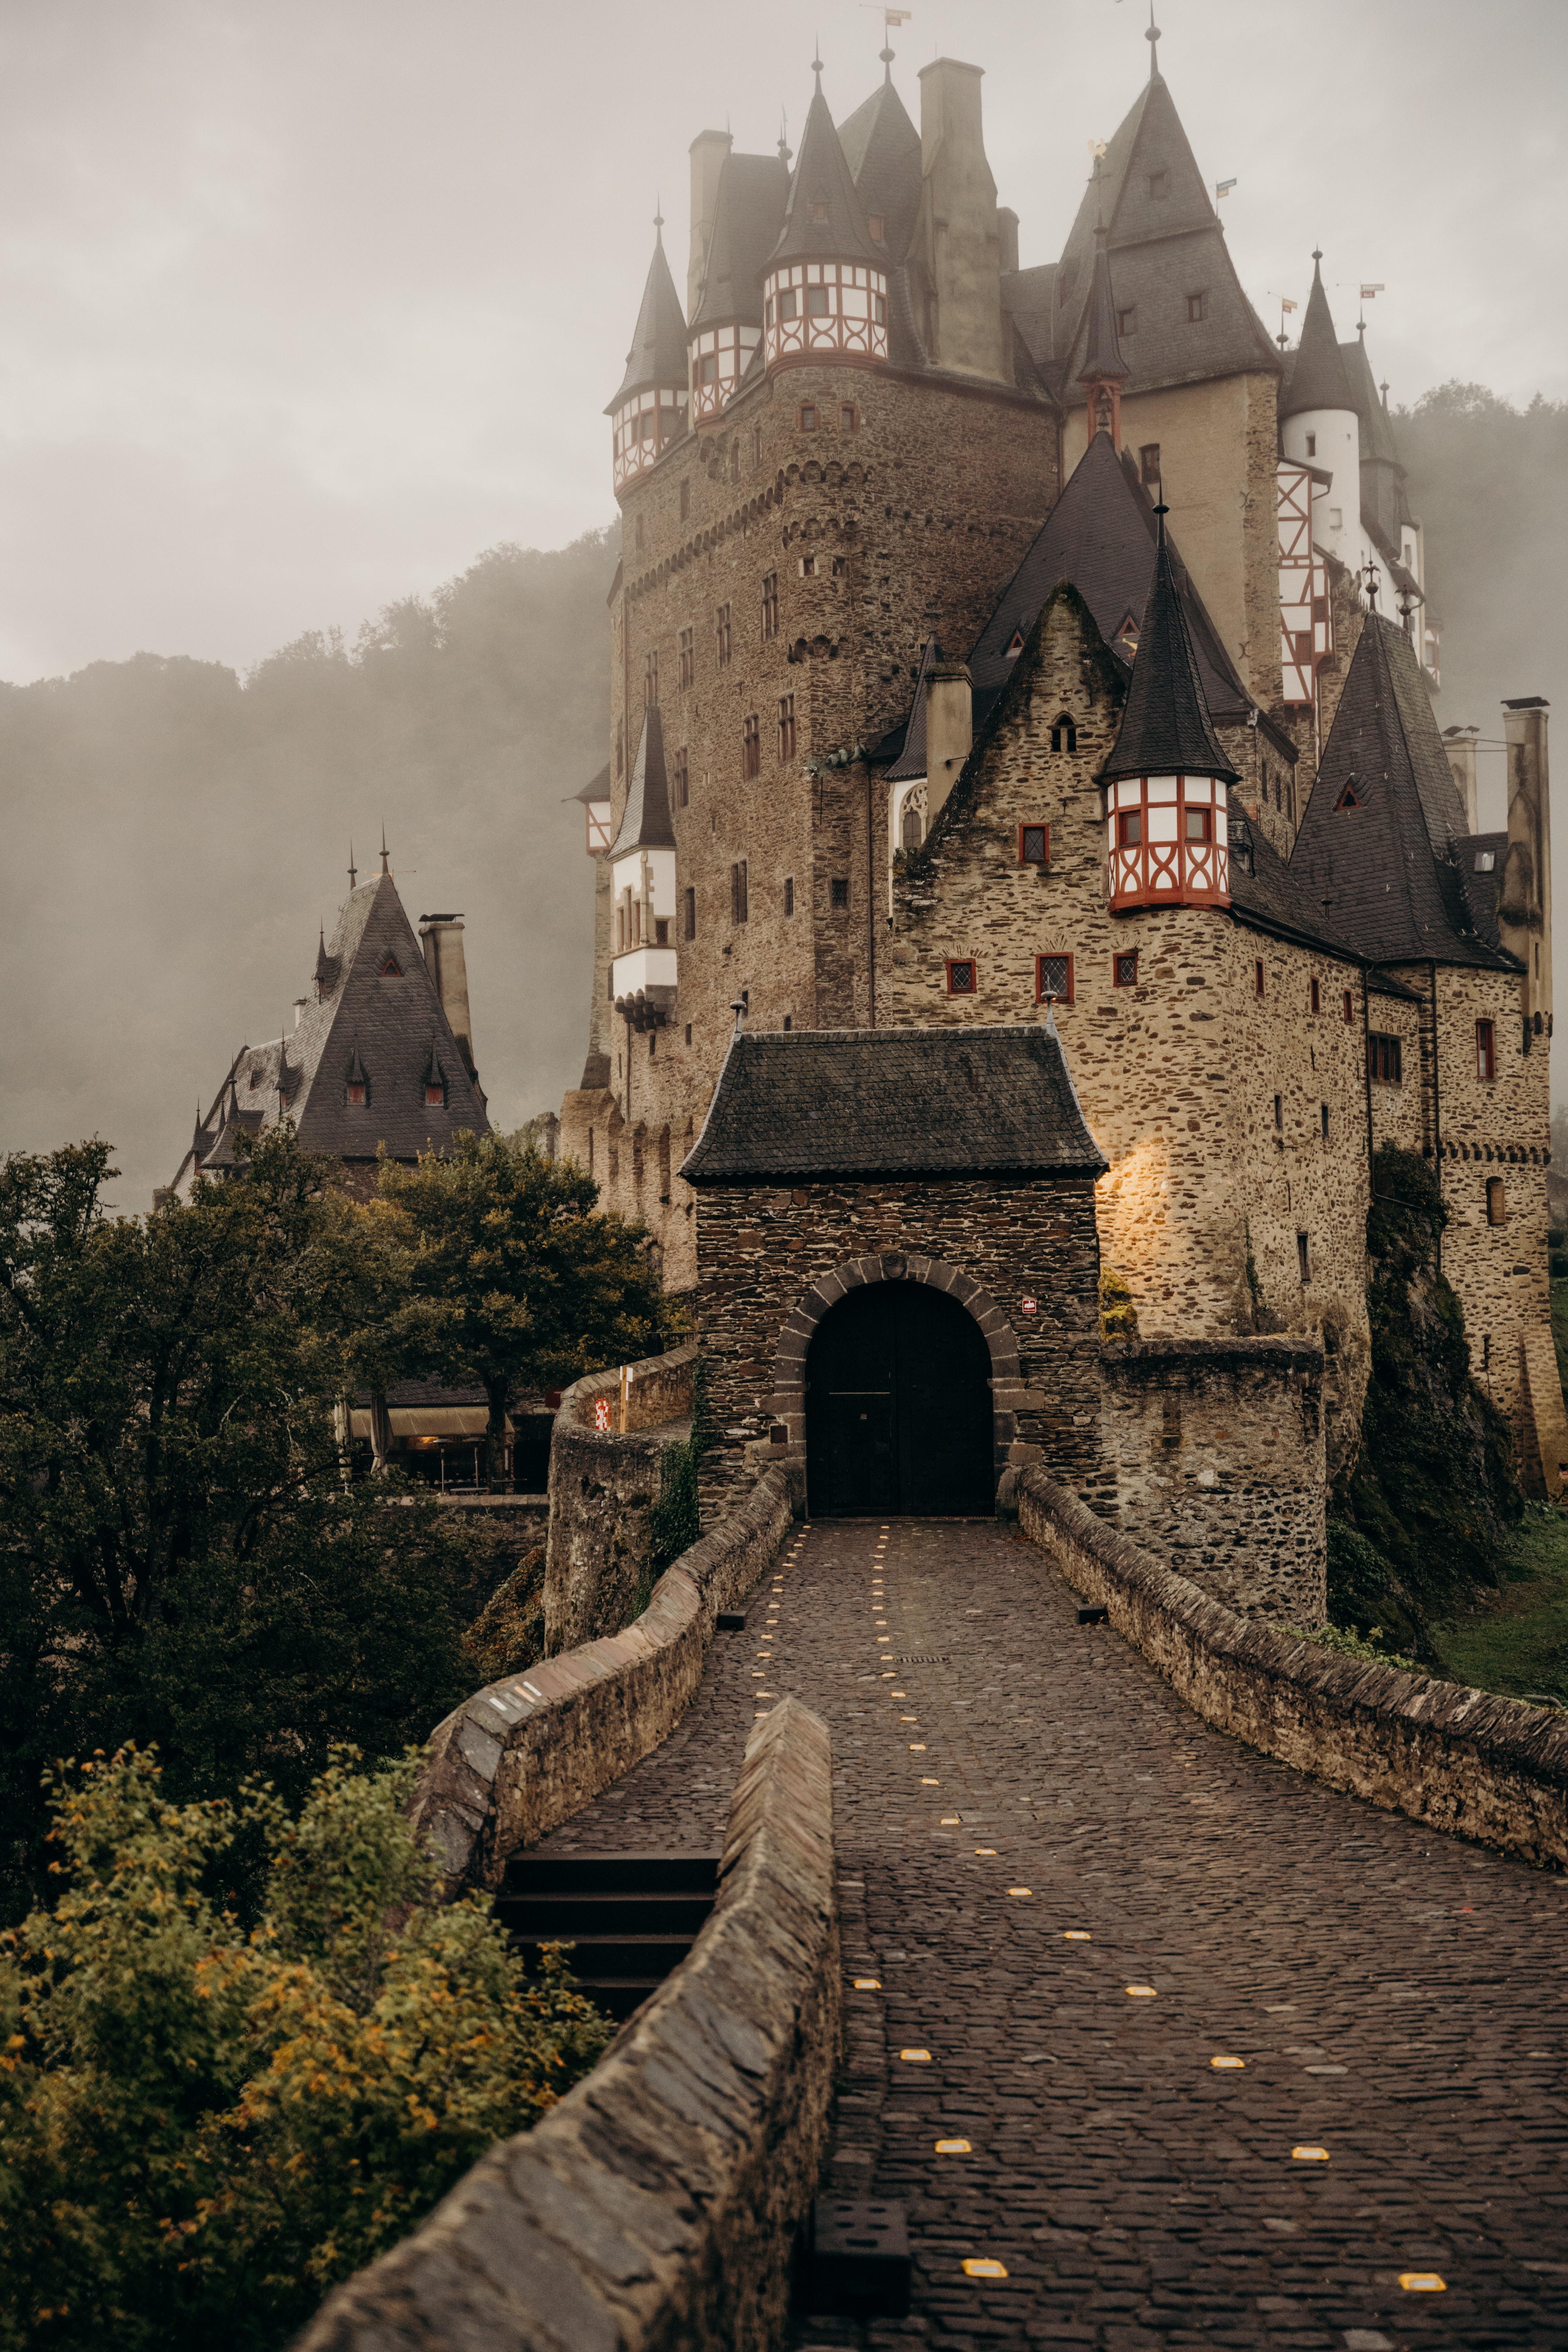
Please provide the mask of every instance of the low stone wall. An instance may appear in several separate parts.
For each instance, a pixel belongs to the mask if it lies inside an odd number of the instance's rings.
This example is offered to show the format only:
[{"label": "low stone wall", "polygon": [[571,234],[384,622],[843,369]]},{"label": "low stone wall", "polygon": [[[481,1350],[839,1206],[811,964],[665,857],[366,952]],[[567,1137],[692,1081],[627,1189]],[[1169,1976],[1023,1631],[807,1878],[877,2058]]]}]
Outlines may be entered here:
[{"label": "low stone wall", "polygon": [[1020,1527],[1088,1601],[1107,1605],[1110,1622],[1155,1664],[1188,1705],[1215,1727],[1305,1772],[1377,1804],[1541,1864],[1568,1868],[1568,1724],[1556,1713],[1410,1673],[1340,1655],[1257,1620],[1247,1621],[1173,1571],[1039,1471],[1029,1471],[1019,1483]]},{"label": "low stone wall", "polygon": [[1323,1401],[1324,1353],[1317,1339],[1270,1336],[1226,1340],[1113,1340],[1102,1348],[1100,1426],[1101,1475],[1080,1490],[1092,1507],[1203,1591],[1243,1616],[1271,1617],[1314,1628],[1326,1622],[1326,1472]]},{"label": "low stone wall", "polygon": [[496,1885],[510,1853],[538,1840],[615,1781],[664,1739],[679,1722],[700,1684],[718,1613],[750,1593],[776,1552],[802,1499],[799,1475],[777,1467],[765,1473],[743,1505],[679,1559],[656,1584],[647,1611],[622,1633],[597,1639],[496,1683],[469,1696],[433,1734],[410,1815],[440,1857],[449,1887],[474,1881]]},{"label": "low stone wall", "polygon": [[[691,1412],[697,1349],[694,1344],[630,1367],[626,1432],[619,1431],[619,1370],[616,1367],[586,1376],[564,1393],[550,1450],[549,1529],[544,1588],[545,1644],[549,1655],[619,1631],[631,1619],[652,1558],[650,1517],[662,1488],[662,1455],[679,1440],[679,1425]],[[603,1399],[610,1405],[611,1428],[594,1427],[594,1406]]]},{"label": "low stone wall", "polygon": [[784,2336],[793,2236],[813,2194],[824,2152],[840,2024],[841,1977],[835,1899],[830,1742],[825,1724],[794,1699],[782,1701],[752,1733],[731,1803],[717,1904],[688,1958],[627,2022],[600,2064],[531,2130],[491,2149],[403,2246],[335,2291],[297,2342],[297,2352],[387,2352],[395,2346],[449,2352],[483,2344],[487,2352],[770,2352]]}]

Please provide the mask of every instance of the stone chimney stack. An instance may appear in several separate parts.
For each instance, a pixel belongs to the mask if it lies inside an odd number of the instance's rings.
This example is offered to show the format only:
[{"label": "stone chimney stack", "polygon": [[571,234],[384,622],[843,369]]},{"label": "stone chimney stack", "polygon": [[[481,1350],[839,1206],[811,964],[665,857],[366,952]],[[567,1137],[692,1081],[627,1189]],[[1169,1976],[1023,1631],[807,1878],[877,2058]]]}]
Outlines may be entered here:
[{"label": "stone chimney stack", "polygon": [[687,292],[687,320],[695,319],[700,294],[710,238],[712,231],[721,174],[732,143],[731,134],[710,130],[701,131],[690,145],[690,224]]},{"label": "stone chimney stack", "polygon": [[1547,729],[1548,705],[1542,698],[1533,697],[1503,702],[1508,772],[1508,844],[1499,908],[1500,941],[1526,965],[1520,992],[1527,1052],[1551,1035],[1552,1010],[1551,858]]},{"label": "stone chimney stack", "polygon": [[1466,810],[1468,830],[1472,835],[1479,831],[1479,815],[1477,755],[1479,730],[1475,727],[1454,726],[1444,730],[1444,745],[1455,780]]},{"label": "stone chimney stack", "polygon": [[917,322],[931,360],[940,367],[997,381],[1008,380],[1003,350],[1000,278],[1001,233],[995,187],[983,144],[980,68],[941,58],[921,70],[922,177],[921,206],[910,257],[922,300]]},{"label": "stone chimney stack", "polygon": [[937,662],[927,668],[926,682],[927,832],[960,776],[973,745],[972,677],[966,665]]},{"label": "stone chimney stack", "polygon": [[472,1033],[463,940],[464,925],[461,914],[430,914],[419,918],[419,933],[426,967],[471,1077],[477,1076],[472,1043]]},{"label": "stone chimney stack", "polygon": [[1010,207],[998,207],[997,214],[999,243],[999,268],[1003,275],[1016,273],[1019,268],[1019,215]]}]

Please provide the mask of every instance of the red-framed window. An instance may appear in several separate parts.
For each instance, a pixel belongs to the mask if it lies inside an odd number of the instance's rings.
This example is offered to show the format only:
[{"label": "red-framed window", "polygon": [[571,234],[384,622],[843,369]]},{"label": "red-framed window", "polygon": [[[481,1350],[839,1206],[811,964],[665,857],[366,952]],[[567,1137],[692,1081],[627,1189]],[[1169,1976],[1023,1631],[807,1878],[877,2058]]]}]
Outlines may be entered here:
[{"label": "red-framed window", "polygon": [[351,1107],[364,1107],[367,1102],[367,1086],[365,1081],[350,1079],[346,1085],[346,1102]]},{"label": "red-framed window", "polygon": [[1018,861],[1021,866],[1046,866],[1050,860],[1050,828],[1047,824],[1021,824],[1018,829]]},{"label": "red-framed window", "polygon": [[1477,1067],[1479,1078],[1489,1083],[1495,1079],[1495,1025],[1490,1020],[1482,1020],[1476,1023]]},{"label": "red-framed window", "polygon": [[1255,959],[1255,995],[1261,999],[1266,993],[1266,975],[1264,960]]},{"label": "red-framed window", "polygon": [[947,992],[952,996],[973,996],[977,994],[978,979],[977,965],[973,959],[949,959],[946,963],[946,980]]},{"label": "red-framed window", "polygon": [[1072,1003],[1074,995],[1074,958],[1069,952],[1037,955],[1036,961],[1037,1002],[1044,1002],[1048,998],[1060,1003]]},{"label": "red-framed window", "polygon": [[1310,1009],[1311,1013],[1315,1015],[1320,1013],[1321,1009],[1321,993],[1320,978],[1314,974],[1310,981]]},{"label": "red-framed window", "polygon": [[1137,986],[1138,950],[1115,951],[1112,958],[1112,985],[1119,988],[1129,988]]}]

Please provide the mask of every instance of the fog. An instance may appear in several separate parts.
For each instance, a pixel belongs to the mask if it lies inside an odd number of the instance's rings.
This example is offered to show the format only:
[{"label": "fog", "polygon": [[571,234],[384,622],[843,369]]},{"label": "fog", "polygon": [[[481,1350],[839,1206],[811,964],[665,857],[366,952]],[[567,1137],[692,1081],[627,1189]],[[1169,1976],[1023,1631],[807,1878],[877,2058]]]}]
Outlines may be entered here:
[{"label": "fog", "polygon": [[[835,0],[806,13],[687,5],[672,9],[286,0],[9,0],[0,17],[0,677],[51,680],[144,653],[220,667],[101,674],[11,709],[0,743],[10,819],[4,898],[12,1020],[0,1050],[7,1145],[36,1148],[97,1128],[118,1143],[129,1206],[177,1163],[193,1110],[241,1041],[277,1034],[342,887],[348,834],[365,845],[384,814],[409,904],[466,908],[480,1068],[507,1122],[557,1097],[581,1066],[589,875],[566,794],[603,760],[603,551],[530,572],[507,560],[484,576],[519,630],[488,641],[479,723],[468,726],[454,658],[426,697],[396,627],[376,691],[306,659],[263,706],[231,682],[310,631],[343,633],[467,574],[486,549],[560,548],[614,521],[604,404],[618,381],[660,202],[679,278],[687,240],[687,147],[698,129],[729,123],[742,147],[764,148],[805,115],[814,36],[840,120],[880,78],[881,12]],[[1160,0],[1161,63],[1205,175],[1237,180],[1223,217],[1243,282],[1271,325],[1282,295],[1304,299],[1316,242],[1343,336],[1362,278],[1385,286],[1369,311],[1369,348],[1398,405],[1458,378],[1516,405],[1568,395],[1557,284],[1568,175],[1561,131],[1568,17],[1558,0]],[[1483,416],[1449,442],[1490,452],[1485,494],[1454,480],[1442,433],[1424,423],[1409,452],[1446,633],[1442,723],[1474,720],[1494,740],[1499,695],[1554,692],[1562,662],[1547,554],[1562,549],[1563,436],[1559,426],[1489,436]],[[1042,9],[943,0],[893,35],[896,80],[917,112],[919,65],[941,53],[984,64],[987,144],[1001,197],[1019,212],[1026,264],[1058,252],[1096,139],[1114,129],[1148,70],[1138,0],[1069,0]]]}]

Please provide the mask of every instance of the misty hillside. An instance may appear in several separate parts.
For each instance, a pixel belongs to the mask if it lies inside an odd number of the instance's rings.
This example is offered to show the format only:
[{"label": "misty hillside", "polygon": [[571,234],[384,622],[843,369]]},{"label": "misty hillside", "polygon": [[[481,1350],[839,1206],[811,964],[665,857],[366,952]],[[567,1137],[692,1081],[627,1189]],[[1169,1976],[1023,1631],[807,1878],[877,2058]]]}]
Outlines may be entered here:
[{"label": "misty hillside", "polygon": [[24,687],[0,685],[0,757],[7,818],[3,921],[16,986],[0,1054],[4,1149],[40,1149],[97,1132],[117,1146],[121,1207],[142,1209],[185,1150],[198,1094],[205,1107],[237,1046],[279,1034],[310,980],[320,922],[331,933],[353,838],[362,874],[374,873],[383,822],[405,908],[464,911],[477,1057],[497,1123],[510,1127],[558,1098],[582,1073],[592,948],[592,878],[581,808],[562,803],[604,764],[609,719],[605,600],[619,550],[616,528],[552,553],[496,547],[434,595],[389,606],[352,645],[313,634],[282,649],[242,680],[222,665],[148,655]]}]

